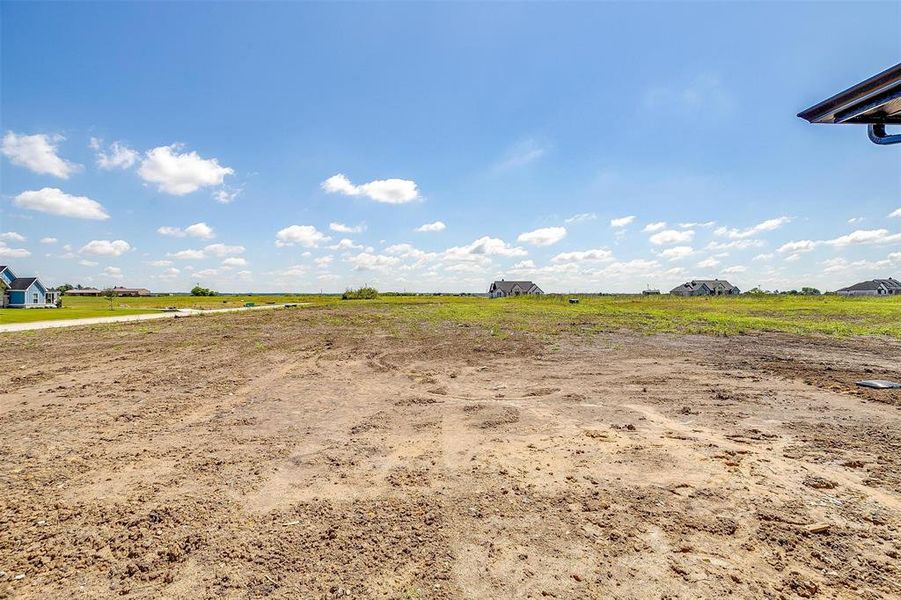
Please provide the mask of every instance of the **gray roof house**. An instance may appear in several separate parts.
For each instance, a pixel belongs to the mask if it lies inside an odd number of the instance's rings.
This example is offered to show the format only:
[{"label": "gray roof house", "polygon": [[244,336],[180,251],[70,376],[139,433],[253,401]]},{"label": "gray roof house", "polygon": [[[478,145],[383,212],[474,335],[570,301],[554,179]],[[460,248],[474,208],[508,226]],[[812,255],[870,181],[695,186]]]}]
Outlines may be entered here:
[{"label": "gray roof house", "polygon": [[49,289],[36,277],[17,277],[9,266],[0,265],[0,308],[45,308],[54,307],[59,293]]},{"label": "gray roof house", "polygon": [[689,296],[731,295],[736,295],[740,293],[740,289],[725,280],[714,279],[712,280],[692,280],[674,288],[670,291],[670,295]]},{"label": "gray roof house", "polygon": [[860,282],[850,286],[837,290],[837,294],[844,296],[868,296],[891,295],[901,295],[901,282],[893,278],[886,279],[877,279]]},{"label": "gray roof house", "polygon": [[544,292],[535,284],[531,281],[511,281],[502,280],[495,281],[490,285],[488,293],[489,297],[494,298],[511,296],[543,294]]}]

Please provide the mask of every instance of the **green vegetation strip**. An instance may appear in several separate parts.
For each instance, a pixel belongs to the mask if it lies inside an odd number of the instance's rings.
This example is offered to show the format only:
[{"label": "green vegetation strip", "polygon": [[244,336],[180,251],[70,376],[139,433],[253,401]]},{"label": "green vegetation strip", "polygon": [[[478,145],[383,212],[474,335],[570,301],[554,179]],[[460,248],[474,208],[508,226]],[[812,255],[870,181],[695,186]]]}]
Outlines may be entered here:
[{"label": "green vegetation strip", "polygon": [[[755,332],[781,332],[805,335],[862,336],[877,335],[901,338],[901,297],[846,298],[835,296],[752,296],[705,298],[688,298],[664,296],[547,296],[497,299],[451,296],[394,296],[383,294],[374,298],[342,300],[340,296],[299,295],[235,295],[206,297],[172,296],[141,298],[115,298],[112,312],[105,298],[63,298],[64,309],[0,309],[0,323],[28,322],[61,318],[77,318],[146,313],[169,307],[205,309],[242,307],[248,301],[260,306],[276,303],[305,303],[307,307],[323,307],[330,311],[322,319],[337,326],[354,323],[378,326],[402,323],[414,327],[467,324],[482,327],[496,335],[525,331],[544,334],[628,330],[650,333],[662,332],[691,334],[732,335]],[[575,305],[568,301],[573,297],[580,299]]]}]

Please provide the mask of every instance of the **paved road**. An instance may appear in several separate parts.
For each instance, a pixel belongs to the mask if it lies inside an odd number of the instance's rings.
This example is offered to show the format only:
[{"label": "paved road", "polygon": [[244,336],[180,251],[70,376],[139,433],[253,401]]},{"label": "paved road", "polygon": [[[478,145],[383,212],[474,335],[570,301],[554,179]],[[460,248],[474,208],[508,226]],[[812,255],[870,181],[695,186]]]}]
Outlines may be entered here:
[{"label": "paved road", "polygon": [[162,311],[155,313],[75,319],[52,320],[24,323],[0,324],[0,333],[66,327],[111,323],[150,320],[183,317],[204,314],[273,309],[282,308],[286,304],[274,304],[249,307],[226,308],[205,310],[187,309],[181,309],[177,311]]}]

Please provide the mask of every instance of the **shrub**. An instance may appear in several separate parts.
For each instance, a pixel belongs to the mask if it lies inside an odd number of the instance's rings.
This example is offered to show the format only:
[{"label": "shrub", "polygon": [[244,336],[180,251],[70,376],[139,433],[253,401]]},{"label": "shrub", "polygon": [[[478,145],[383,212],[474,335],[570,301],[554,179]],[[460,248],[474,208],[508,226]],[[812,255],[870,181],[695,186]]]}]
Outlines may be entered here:
[{"label": "shrub", "polygon": [[199,284],[194,286],[191,290],[191,296],[217,296],[219,292],[202,287]]},{"label": "shrub", "polygon": [[376,299],[379,295],[378,291],[372,287],[361,287],[355,290],[346,290],[342,296],[342,300]]}]

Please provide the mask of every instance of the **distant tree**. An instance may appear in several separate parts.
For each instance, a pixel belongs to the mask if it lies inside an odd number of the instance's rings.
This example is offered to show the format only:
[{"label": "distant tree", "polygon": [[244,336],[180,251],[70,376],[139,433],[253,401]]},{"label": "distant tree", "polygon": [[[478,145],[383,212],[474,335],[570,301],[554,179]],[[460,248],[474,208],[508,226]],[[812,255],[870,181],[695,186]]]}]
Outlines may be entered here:
[{"label": "distant tree", "polygon": [[64,293],[69,290],[74,289],[74,286],[68,283],[65,283],[55,288],[57,292],[58,291],[62,293],[60,294]]},{"label": "distant tree", "polygon": [[361,287],[355,290],[348,289],[342,296],[342,300],[347,300],[374,299],[378,298],[379,294],[378,290],[372,287]]},{"label": "distant tree", "polygon": [[218,292],[201,286],[197,283],[191,290],[191,296],[214,296],[218,295]]},{"label": "distant tree", "polygon": [[113,305],[115,298],[119,295],[114,288],[108,288],[103,291],[103,297],[106,298],[109,304],[109,310],[113,311]]},{"label": "distant tree", "polygon": [[764,295],[768,294],[768,292],[759,287],[755,287],[745,292],[745,294],[750,295]]},{"label": "distant tree", "polygon": [[802,287],[801,292],[801,294],[806,295],[821,295],[821,291],[819,289],[812,287]]}]

